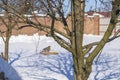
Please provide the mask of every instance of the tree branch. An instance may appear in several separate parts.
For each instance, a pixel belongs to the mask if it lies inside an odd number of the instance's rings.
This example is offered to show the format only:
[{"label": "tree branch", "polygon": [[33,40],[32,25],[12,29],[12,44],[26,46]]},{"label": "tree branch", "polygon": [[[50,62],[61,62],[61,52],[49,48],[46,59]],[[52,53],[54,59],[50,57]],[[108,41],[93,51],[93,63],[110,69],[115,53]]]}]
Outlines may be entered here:
[{"label": "tree branch", "polygon": [[5,43],[5,40],[3,34],[4,33],[7,31],[2,32],[0,29],[0,33],[4,43]]},{"label": "tree branch", "polygon": [[[56,42],[66,49],[71,52],[70,48],[68,47],[70,46],[69,43],[64,40],[55,34],[54,30],[54,26],[55,18],[56,17],[52,17],[51,30],[51,34],[53,38],[54,38]],[[53,15],[55,16],[55,14]]]},{"label": "tree branch", "polygon": [[[86,45],[82,47],[84,48],[82,49],[85,49],[89,47],[92,47],[98,45],[100,41],[96,42],[94,42]],[[118,35],[117,32],[114,36],[108,39],[107,43],[112,41],[117,38],[120,37],[120,35]],[[120,30],[118,31],[119,33],[120,31]]]},{"label": "tree branch", "polygon": [[8,26],[6,22],[5,23],[5,19],[2,18],[4,17],[0,17],[0,18],[5,26]]},{"label": "tree branch", "polygon": [[59,45],[60,43],[60,47],[61,46],[67,50],[71,52],[73,51],[71,50],[69,45],[67,45],[69,44],[61,40],[55,35],[54,37],[55,41],[57,41]]}]

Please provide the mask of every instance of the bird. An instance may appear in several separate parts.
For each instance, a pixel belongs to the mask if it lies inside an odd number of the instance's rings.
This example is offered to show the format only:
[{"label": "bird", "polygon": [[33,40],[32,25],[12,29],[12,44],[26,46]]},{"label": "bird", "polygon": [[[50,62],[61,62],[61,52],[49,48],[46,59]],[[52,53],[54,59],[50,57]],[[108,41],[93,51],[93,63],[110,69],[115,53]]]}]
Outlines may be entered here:
[{"label": "bird", "polygon": [[49,52],[51,50],[51,46],[50,46],[43,48],[42,52]]}]

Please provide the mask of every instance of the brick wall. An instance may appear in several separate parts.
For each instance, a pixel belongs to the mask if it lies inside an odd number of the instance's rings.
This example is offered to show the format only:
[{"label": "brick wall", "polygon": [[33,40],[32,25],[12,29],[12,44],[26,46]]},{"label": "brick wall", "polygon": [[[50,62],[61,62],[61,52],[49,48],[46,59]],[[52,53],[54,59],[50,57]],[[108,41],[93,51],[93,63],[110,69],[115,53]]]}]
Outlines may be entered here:
[{"label": "brick wall", "polygon": [[99,18],[100,20],[99,15],[89,16],[90,15],[85,15],[85,23],[84,30],[85,34],[88,34],[99,35]]},{"label": "brick wall", "polygon": [[[84,22],[85,20],[84,33],[86,34],[90,34],[99,35],[99,16],[97,15],[92,16],[92,17],[88,15],[85,15]],[[29,27],[25,28],[24,28],[20,30],[13,29],[12,34],[15,35],[23,34],[32,35],[36,33],[38,33],[42,35],[46,34],[46,33],[42,31],[38,31],[37,29]],[[38,22],[42,22],[41,23],[46,25],[50,25],[51,21],[52,20],[48,17],[42,17],[44,16],[40,17],[41,16],[37,17]],[[65,32],[64,28],[63,23],[59,22],[60,21],[55,21],[55,28],[61,31]],[[2,31],[6,31],[6,29],[4,25],[3,25],[1,21],[0,22],[0,30]],[[68,23],[69,28],[71,28],[71,17],[68,17],[67,21]],[[18,24],[16,27],[23,25],[25,24]],[[33,17],[30,18],[32,19],[30,20],[35,21]]]}]

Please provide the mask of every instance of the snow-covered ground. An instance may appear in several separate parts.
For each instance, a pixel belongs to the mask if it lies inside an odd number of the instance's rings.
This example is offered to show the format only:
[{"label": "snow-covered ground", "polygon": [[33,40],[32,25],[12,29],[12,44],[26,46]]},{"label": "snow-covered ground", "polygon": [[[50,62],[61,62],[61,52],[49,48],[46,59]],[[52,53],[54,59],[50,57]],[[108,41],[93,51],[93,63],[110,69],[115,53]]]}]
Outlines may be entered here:
[{"label": "snow-covered ground", "polygon": [[[44,36],[39,36],[36,34],[33,36],[28,36],[24,35],[16,36],[12,36],[10,40],[10,44],[9,59],[9,65],[4,63],[4,62],[0,57],[0,71],[4,71],[7,77],[11,79],[8,80],[20,80],[17,78],[21,77],[22,79],[23,80],[73,80],[73,66],[72,57],[71,53],[70,53],[64,49],[55,42],[53,38]],[[93,65],[93,70],[89,78],[89,80],[120,80],[120,38],[119,38],[109,43],[107,43],[99,57],[99,58],[96,59]],[[41,50],[45,47],[46,47],[50,45],[51,47],[51,51],[54,51],[60,53],[57,55],[44,55],[40,54]],[[101,38],[101,36],[85,35],[84,40],[84,44],[95,41],[99,41]],[[0,38],[0,52],[3,52],[4,50],[4,44],[2,40],[2,38]],[[14,78],[14,79],[12,78],[13,76]]]}]

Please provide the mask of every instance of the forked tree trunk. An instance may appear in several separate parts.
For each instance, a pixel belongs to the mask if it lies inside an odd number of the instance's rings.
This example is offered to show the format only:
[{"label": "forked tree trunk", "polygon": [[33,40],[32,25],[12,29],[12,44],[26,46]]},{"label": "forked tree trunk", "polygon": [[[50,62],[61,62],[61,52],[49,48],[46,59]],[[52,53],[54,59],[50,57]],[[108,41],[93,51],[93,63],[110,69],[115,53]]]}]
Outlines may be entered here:
[{"label": "forked tree trunk", "polygon": [[77,59],[75,58],[73,58],[74,64],[74,70],[75,68],[74,75],[74,80],[86,80],[85,77],[84,71],[78,67],[81,65],[79,64]]},{"label": "forked tree trunk", "polygon": [[77,58],[77,55],[76,58],[73,54],[74,67],[74,80],[87,80],[88,79],[90,74],[92,70],[92,65],[85,65],[84,63],[84,59],[81,57]]},{"label": "forked tree trunk", "polygon": [[88,79],[90,74],[92,70],[92,65],[93,61],[97,55],[98,55],[100,51],[104,46],[106,42],[107,42],[109,38],[112,33],[113,29],[115,28],[117,17],[117,15],[115,15],[118,8],[118,6],[115,6],[118,4],[119,6],[120,1],[118,0],[116,0],[112,3],[113,7],[111,17],[110,23],[107,30],[104,35],[104,36],[97,46],[91,53],[87,58],[85,62],[84,55],[85,57],[85,55],[83,51],[83,47],[82,43],[83,39],[84,27],[84,1],[86,0],[72,0],[72,27],[73,31],[71,43],[72,43],[72,51],[73,49],[72,55],[73,53],[74,68],[75,72],[74,70],[74,80],[86,80]]},{"label": "forked tree trunk", "polygon": [[85,64],[84,63],[84,55],[82,55],[83,53],[82,43],[83,45],[82,41],[83,41],[84,25],[84,3],[85,5],[84,0],[72,0],[72,6],[71,4],[72,8],[71,7],[72,11],[72,17],[71,15],[72,19],[72,30],[73,28],[72,32],[73,30],[72,35],[72,42],[71,40],[72,45],[73,53],[72,51],[73,56],[74,66],[74,80],[87,80],[87,79],[89,76],[90,75],[85,73],[87,73]]}]

